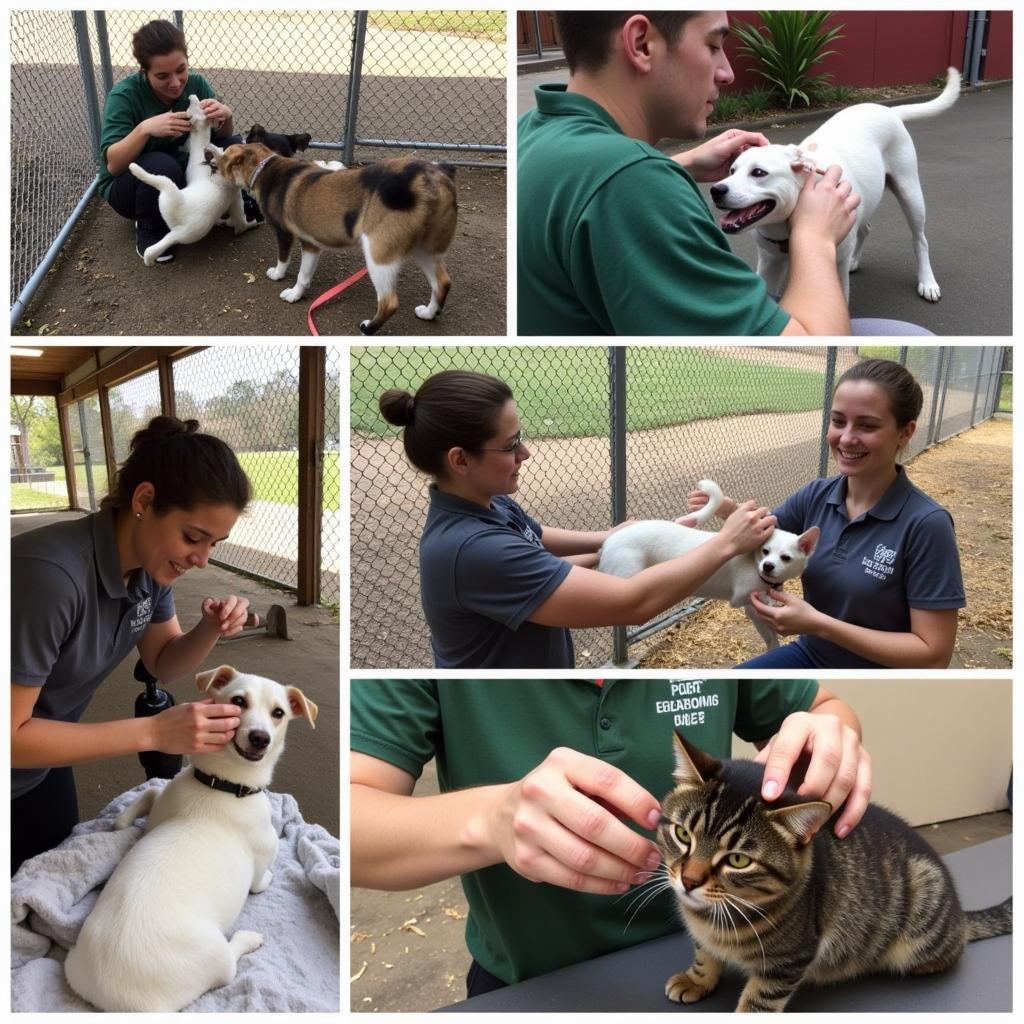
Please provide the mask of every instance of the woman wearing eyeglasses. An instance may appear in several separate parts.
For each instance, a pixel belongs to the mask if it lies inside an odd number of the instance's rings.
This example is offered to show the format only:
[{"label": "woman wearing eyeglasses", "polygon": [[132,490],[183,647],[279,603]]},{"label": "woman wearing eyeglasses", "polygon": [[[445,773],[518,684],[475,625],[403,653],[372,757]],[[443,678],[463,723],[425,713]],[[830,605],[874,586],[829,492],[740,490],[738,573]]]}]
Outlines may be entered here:
[{"label": "woman wearing eyeglasses", "polygon": [[507,383],[485,374],[466,371],[442,371],[425,380],[415,394],[392,388],[380,396],[379,407],[387,422],[402,427],[405,452],[412,465],[432,478],[428,517],[420,542],[421,598],[430,633],[436,668],[574,668],[571,628],[641,624],[689,596],[731,557],[754,549],[773,531],[776,521],[768,509],[749,501],[738,507],[715,538],[688,553],[624,579],[597,572],[598,550],[611,531],[580,531],[540,525],[510,496],[518,490],[520,470],[531,454],[523,439],[517,406]]}]

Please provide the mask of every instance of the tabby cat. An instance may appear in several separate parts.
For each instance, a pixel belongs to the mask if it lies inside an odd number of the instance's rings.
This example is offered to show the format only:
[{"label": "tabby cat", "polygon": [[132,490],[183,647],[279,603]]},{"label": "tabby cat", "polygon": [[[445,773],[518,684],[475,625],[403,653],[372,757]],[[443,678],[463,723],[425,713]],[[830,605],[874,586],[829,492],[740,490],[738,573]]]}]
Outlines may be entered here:
[{"label": "tabby cat", "polygon": [[788,791],[769,806],[758,799],[764,767],[749,761],[717,761],[676,736],[675,788],[664,798],[657,838],[667,874],[696,950],[692,967],[667,979],[666,994],[675,1002],[694,1003],[715,990],[726,963],[736,965],[748,977],[736,1011],[782,1011],[800,985],[837,982],[870,973],[925,974],[946,970],[958,961],[966,942],[1011,932],[1012,900],[982,911],[963,912],[944,862],[907,823],[880,807],[871,806],[858,826],[841,842],[830,832],[832,808],[824,801],[806,801]]}]

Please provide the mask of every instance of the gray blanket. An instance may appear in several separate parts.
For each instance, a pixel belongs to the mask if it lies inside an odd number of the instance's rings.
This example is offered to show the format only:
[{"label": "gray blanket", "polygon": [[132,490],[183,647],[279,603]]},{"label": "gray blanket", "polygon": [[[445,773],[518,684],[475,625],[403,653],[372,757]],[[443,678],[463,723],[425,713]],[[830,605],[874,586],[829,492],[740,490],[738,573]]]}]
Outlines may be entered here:
[{"label": "gray blanket", "polygon": [[[212,990],[185,1008],[193,1012],[234,1011],[243,1012],[338,1011],[340,1007],[339,946],[340,844],[324,828],[305,823],[292,796],[270,793],[273,825],[280,837],[272,884],[265,892],[249,897],[234,928],[260,931],[266,940],[261,948],[241,958],[235,981],[224,987]],[[92,1007],[73,994],[64,977],[63,961],[98,895],[98,890],[143,831],[136,825],[121,831],[111,831],[112,819],[148,786],[164,786],[165,780],[152,780],[112,800],[96,820],[79,824],[63,844],[24,863],[12,880],[12,949],[11,1006],[12,1011],[93,1011]]]}]

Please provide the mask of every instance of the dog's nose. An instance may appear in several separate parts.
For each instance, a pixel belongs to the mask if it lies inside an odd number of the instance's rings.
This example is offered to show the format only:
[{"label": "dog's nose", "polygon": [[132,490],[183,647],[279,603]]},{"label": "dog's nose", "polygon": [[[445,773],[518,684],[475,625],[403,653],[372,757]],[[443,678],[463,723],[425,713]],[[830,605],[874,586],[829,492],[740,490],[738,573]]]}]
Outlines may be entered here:
[{"label": "dog's nose", "polygon": [[712,186],[710,190],[710,193],[713,199],[717,200],[722,198],[729,192],[729,186],[720,183]]},{"label": "dog's nose", "polygon": [[258,750],[262,750],[269,746],[270,741],[270,737],[268,733],[255,730],[249,733],[248,740],[251,747]]}]

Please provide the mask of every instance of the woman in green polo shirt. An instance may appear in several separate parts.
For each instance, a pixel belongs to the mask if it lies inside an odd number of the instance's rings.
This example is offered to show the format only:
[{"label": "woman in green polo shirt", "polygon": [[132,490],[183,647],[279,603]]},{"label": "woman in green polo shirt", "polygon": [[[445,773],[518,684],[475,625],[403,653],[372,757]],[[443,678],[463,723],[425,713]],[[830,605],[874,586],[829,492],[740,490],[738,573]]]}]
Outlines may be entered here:
[{"label": "woman in green polo shirt", "polygon": [[[133,161],[149,172],[169,177],[180,187],[186,186],[187,150],[183,145],[191,127],[187,111],[190,95],[196,94],[206,115],[214,122],[214,142],[222,147],[243,140],[234,134],[233,111],[215,97],[213,89],[203,76],[190,71],[185,34],[170,21],[158,20],[146,24],[133,35],[132,48],[141,70],[118,82],[107,95],[100,143],[101,157],[99,190],[118,214],[135,222],[137,255],[166,235],[168,228],[159,211],[157,190],[135,178],[127,168]],[[243,192],[247,218],[257,217],[258,212],[255,202]],[[174,258],[172,248],[156,259],[164,263]]]},{"label": "woman in green polo shirt", "polygon": [[215,545],[225,539],[250,499],[250,484],[230,447],[218,438],[197,432],[198,423],[160,416],[132,438],[131,449],[98,513],[83,518],[60,522],[18,535],[12,543],[12,575],[11,648],[12,871],[28,858],[60,844],[79,820],[72,765],[149,750],[186,754],[216,750],[231,740],[238,724],[237,709],[208,700],[179,704],[151,717],[96,723],[79,721],[96,690],[122,660],[135,649],[152,674],[167,682],[194,672],[221,638],[241,631],[248,617],[248,600],[234,595],[203,600],[198,624],[186,633],[179,625],[171,589],[188,570],[205,567]]}]

